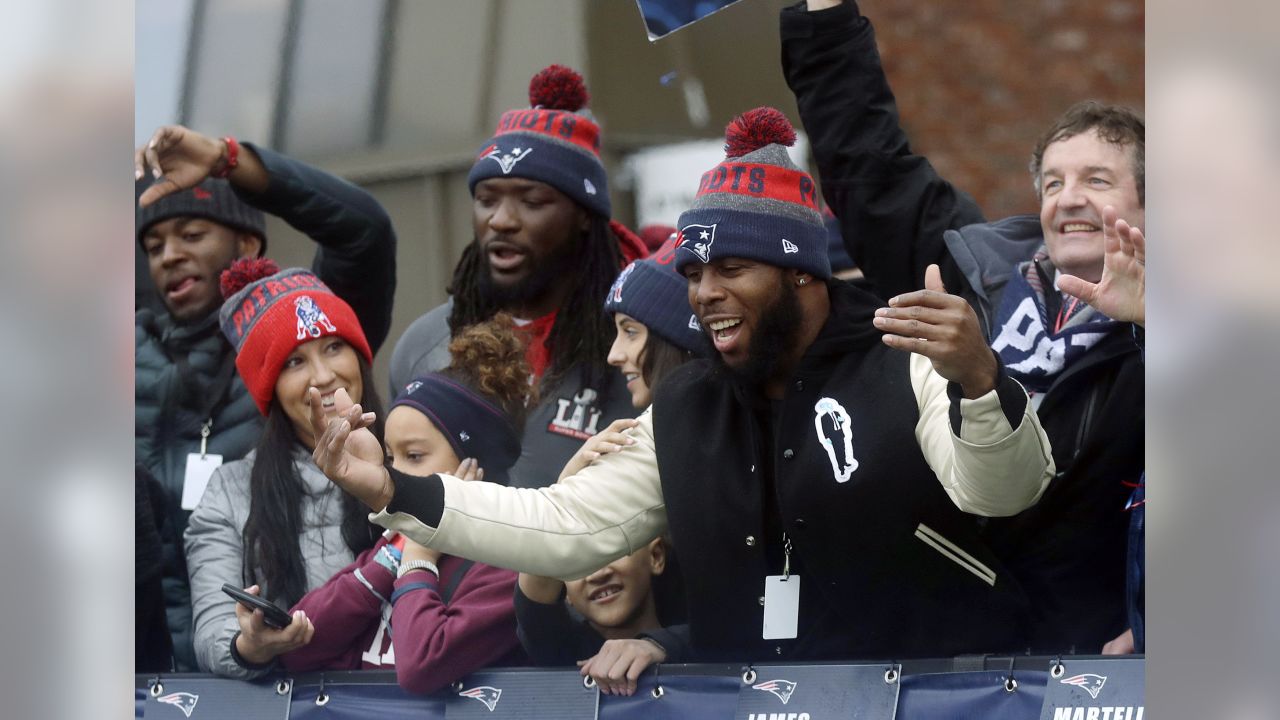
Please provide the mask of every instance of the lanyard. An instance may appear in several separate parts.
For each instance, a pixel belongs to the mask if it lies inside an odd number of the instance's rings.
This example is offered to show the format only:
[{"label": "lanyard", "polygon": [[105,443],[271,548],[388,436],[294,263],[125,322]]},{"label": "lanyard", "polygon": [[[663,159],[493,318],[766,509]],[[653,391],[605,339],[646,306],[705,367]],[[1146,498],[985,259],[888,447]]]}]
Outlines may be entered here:
[{"label": "lanyard", "polygon": [[1076,308],[1079,300],[1073,297],[1069,306],[1065,310],[1065,318],[1063,308],[1060,307],[1056,320],[1054,330],[1055,335],[1061,332],[1063,325],[1070,319]]}]

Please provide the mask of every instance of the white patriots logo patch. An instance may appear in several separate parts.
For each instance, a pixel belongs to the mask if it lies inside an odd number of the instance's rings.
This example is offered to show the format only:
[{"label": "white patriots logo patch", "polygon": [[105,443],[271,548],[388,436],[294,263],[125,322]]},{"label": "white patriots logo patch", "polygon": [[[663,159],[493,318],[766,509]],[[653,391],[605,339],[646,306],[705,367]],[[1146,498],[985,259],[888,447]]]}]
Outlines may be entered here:
[{"label": "white patriots logo patch", "polygon": [[847,482],[859,466],[859,461],[853,456],[852,435],[850,428],[851,419],[845,408],[833,398],[823,396],[815,405],[815,427],[819,441],[826,451],[832,466],[834,478],[838,484]]},{"label": "white patriots logo patch", "polygon": [[481,157],[491,159],[498,163],[504,175],[509,174],[519,161],[523,159],[533,152],[533,148],[521,148],[517,147],[506,153],[502,152],[499,146],[495,145]]}]

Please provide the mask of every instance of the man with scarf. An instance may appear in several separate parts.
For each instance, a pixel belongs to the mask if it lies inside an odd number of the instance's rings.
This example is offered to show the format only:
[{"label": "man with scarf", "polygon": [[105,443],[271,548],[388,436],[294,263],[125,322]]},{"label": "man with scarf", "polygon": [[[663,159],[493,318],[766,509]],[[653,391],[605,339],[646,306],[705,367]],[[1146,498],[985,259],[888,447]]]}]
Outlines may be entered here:
[{"label": "man with scarf", "polygon": [[1070,108],[1041,137],[1033,153],[1031,175],[1041,206],[1039,218],[1026,214],[988,223],[971,197],[939,176],[927,159],[911,152],[878,52],[873,28],[853,0],[809,0],[781,11],[783,66],[813,148],[826,201],[837,215],[854,260],[885,298],[919,287],[929,265],[938,263],[945,286],[970,301],[1005,369],[1027,389],[1051,441],[1058,472],[1038,506],[1013,518],[988,521],[984,537],[1016,574],[1033,601],[1032,649],[1038,652],[1096,652],[1124,630],[1126,503],[1142,472],[1144,447],[1144,370],[1131,327],[1056,289],[1059,272],[1097,283],[1103,270],[1104,207],[1111,206],[1119,218],[1138,228],[1144,224],[1144,122],[1125,108],[1086,102]]},{"label": "man with scarf", "polygon": [[[411,477],[346,452],[346,438],[371,422],[356,405],[328,424],[314,400],[315,461],[329,477],[380,512],[374,520],[444,552],[526,572],[572,580],[639,548],[667,530],[681,553],[680,571],[686,590],[691,648],[698,660],[715,661],[931,657],[1016,650],[1026,645],[1027,600],[1021,588],[981,540],[979,518],[1014,515],[1033,504],[1054,473],[1051,451],[1023,389],[1004,369],[982,335],[976,315],[964,299],[945,293],[935,266],[921,289],[895,297],[889,304],[832,276],[815,184],[786,155],[796,133],[778,110],[761,107],[735,119],[726,135],[726,159],[704,174],[692,208],[679,217],[681,244],[654,259],[685,275],[693,318],[715,343],[715,357],[688,361],[657,384],[653,403],[628,433],[630,441],[554,485],[534,490],[468,483],[446,475]],[[890,318],[892,311],[915,309],[919,319]]]}]

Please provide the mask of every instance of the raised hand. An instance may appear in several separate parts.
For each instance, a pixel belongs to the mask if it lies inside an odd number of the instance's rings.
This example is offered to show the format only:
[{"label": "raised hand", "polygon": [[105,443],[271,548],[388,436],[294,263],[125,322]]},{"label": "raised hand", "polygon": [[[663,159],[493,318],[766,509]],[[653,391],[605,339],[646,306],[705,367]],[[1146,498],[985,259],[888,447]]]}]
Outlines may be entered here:
[{"label": "raised hand", "polygon": [[363,413],[360,406],[352,403],[345,390],[339,389],[335,395],[336,417],[327,420],[321,405],[321,397],[318,389],[310,388],[308,394],[311,411],[311,426],[316,442],[312,457],[317,466],[329,479],[376,511],[384,509],[394,493],[394,484],[383,463],[385,456],[379,442],[367,429],[375,419],[373,413]]},{"label": "raised hand", "polygon": [[1103,208],[1104,264],[1102,276],[1098,283],[1092,283],[1072,275],[1061,275],[1057,281],[1060,290],[1079,299],[1112,319],[1124,322],[1132,322],[1140,326],[1145,326],[1145,238],[1141,230],[1120,219],[1112,205]]},{"label": "raised hand", "polygon": [[135,179],[140,179],[149,169],[156,181],[139,197],[139,205],[145,207],[169,194],[196,186],[210,175],[225,159],[227,150],[224,142],[177,125],[159,127],[145,145],[135,151]]},{"label": "raised hand", "polygon": [[563,479],[579,472],[588,466],[596,459],[605,454],[619,452],[622,448],[636,442],[623,432],[638,425],[638,421],[630,418],[620,418],[611,423],[606,429],[586,440],[582,446],[570,459],[560,474],[559,479]]},{"label": "raised hand", "polygon": [[639,676],[652,664],[663,662],[666,658],[666,652],[655,643],[645,639],[612,639],[605,642],[597,654],[591,658],[578,662],[581,674],[594,679],[601,693],[628,696],[634,694]]},{"label": "raised hand", "polygon": [[966,398],[975,399],[994,389],[998,371],[997,361],[982,332],[975,312],[963,298],[947,293],[942,281],[939,267],[935,263],[926,269],[924,289],[892,298],[888,307],[877,310],[873,325],[886,333],[882,338],[887,346],[929,357],[937,373],[948,380],[959,383]]},{"label": "raised hand", "polygon": [[[227,144],[224,140],[210,137],[178,125],[169,125],[160,127],[145,145],[134,152],[135,180],[141,179],[149,169],[155,179],[154,183],[144,191],[137,201],[144,208],[169,194],[194,187],[202,182],[227,162],[229,155]],[[253,193],[261,193],[271,183],[269,174],[251,148],[240,147],[238,166],[228,178],[234,185]]]}]

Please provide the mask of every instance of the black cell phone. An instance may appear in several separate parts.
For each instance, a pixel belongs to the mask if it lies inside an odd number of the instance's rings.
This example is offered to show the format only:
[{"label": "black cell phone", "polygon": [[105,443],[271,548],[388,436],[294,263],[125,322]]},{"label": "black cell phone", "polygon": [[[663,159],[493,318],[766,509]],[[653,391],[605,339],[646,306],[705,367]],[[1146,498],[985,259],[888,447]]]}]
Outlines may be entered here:
[{"label": "black cell phone", "polygon": [[221,590],[251,610],[258,609],[263,611],[265,624],[276,629],[283,629],[291,623],[292,617],[288,612],[273,603],[255,595],[250,594],[230,583],[224,583]]}]

